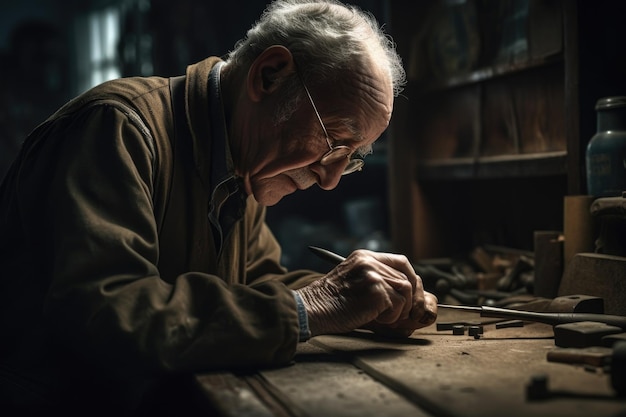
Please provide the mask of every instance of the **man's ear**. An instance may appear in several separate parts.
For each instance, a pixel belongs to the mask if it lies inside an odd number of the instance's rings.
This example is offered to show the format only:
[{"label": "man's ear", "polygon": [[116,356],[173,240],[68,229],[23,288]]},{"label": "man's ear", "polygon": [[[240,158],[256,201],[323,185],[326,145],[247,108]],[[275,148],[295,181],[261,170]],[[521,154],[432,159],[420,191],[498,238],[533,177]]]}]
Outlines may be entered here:
[{"label": "man's ear", "polygon": [[249,97],[253,101],[261,101],[265,96],[273,93],[279,87],[281,79],[291,74],[295,71],[295,65],[292,54],[286,47],[279,45],[275,45],[267,48],[254,60],[248,72],[247,81],[247,89]]}]

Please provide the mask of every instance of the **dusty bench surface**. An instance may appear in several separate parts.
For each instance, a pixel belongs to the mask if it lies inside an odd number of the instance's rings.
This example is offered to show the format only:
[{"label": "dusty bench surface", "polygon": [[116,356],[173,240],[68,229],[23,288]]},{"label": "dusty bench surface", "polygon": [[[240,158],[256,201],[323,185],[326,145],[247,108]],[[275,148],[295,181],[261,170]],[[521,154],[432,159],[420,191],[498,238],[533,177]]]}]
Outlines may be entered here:
[{"label": "dusty bench surface", "polygon": [[[626,415],[626,399],[615,396],[609,375],[600,368],[551,362],[546,359],[547,353],[555,348],[552,326],[536,323],[526,323],[523,327],[496,329],[494,320],[454,312],[440,312],[438,322],[458,321],[483,324],[484,333],[477,339],[467,334],[454,336],[451,331],[437,331],[435,325],[415,332],[410,339],[396,341],[378,338],[368,332],[356,332],[346,335],[316,337],[300,345],[293,366],[239,374],[221,373],[199,374],[196,379],[203,397],[220,414],[227,416],[309,416],[331,417],[356,416],[362,417],[425,416],[501,417],[505,416],[596,417]],[[544,387],[536,399],[527,393],[531,381]]]}]

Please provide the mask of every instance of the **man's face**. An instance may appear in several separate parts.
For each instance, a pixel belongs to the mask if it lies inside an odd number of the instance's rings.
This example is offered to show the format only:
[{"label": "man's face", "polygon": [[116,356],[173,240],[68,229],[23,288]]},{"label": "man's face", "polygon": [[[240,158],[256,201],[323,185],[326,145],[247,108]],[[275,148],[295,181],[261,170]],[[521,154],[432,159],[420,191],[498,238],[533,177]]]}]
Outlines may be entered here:
[{"label": "man's face", "polygon": [[[264,131],[258,135],[263,143],[269,145],[262,151],[257,149],[247,174],[243,177],[247,191],[262,205],[270,206],[275,204],[285,196],[299,190],[304,190],[317,183],[322,189],[330,190],[336,187],[348,162],[347,158],[331,164],[323,165],[318,162],[329,149],[323,130],[303,87],[303,95],[298,108],[286,122],[276,125],[269,120],[261,127]],[[355,151],[370,146],[387,128],[391,115],[393,103],[393,94],[391,86],[381,72],[373,72],[369,68],[367,72],[354,72],[335,83],[310,88],[310,93],[325,126],[333,146],[346,145]]]}]

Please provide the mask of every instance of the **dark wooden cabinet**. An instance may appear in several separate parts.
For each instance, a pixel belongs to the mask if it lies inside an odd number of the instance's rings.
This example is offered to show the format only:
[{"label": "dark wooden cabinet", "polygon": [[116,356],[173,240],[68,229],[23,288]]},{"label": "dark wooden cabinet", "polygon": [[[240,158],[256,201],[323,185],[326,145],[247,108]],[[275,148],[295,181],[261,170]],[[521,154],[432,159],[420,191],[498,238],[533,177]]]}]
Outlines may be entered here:
[{"label": "dark wooden cabinet", "polygon": [[533,233],[537,230],[562,230],[564,196],[586,194],[584,155],[587,143],[595,131],[595,103],[600,97],[626,94],[626,68],[623,48],[619,45],[626,37],[625,25],[619,21],[626,10],[626,3],[618,1],[534,0],[467,0],[451,1],[390,2],[391,31],[407,69],[408,85],[397,101],[390,131],[390,156],[391,230],[395,249],[409,255],[413,260],[434,257],[462,255],[478,245],[494,245],[533,250]]}]

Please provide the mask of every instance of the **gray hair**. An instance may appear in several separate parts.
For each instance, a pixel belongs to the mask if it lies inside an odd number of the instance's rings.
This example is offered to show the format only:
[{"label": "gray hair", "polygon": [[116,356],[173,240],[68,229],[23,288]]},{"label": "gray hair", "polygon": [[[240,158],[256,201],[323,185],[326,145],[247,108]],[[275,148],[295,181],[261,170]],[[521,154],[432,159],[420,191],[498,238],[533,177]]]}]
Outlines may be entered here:
[{"label": "gray hair", "polygon": [[[395,45],[390,37],[384,33],[376,20],[371,14],[351,5],[347,5],[334,0],[275,0],[266,9],[258,21],[247,33],[245,38],[239,41],[228,55],[226,61],[234,67],[243,68],[249,66],[260,53],[272,45],[283,45],[291,51],[303,80],[309,85],[332,79],[364,62],[372,62],[387,71],[395,97],[403,90],[406,78],[401,59],[395,49]],[[287,80],[283,80],[284,92],[283,104],[276,118],[277,122],[286,120],[295,111],[302,96],[302,89],[298,77],[294,76]]]}]

